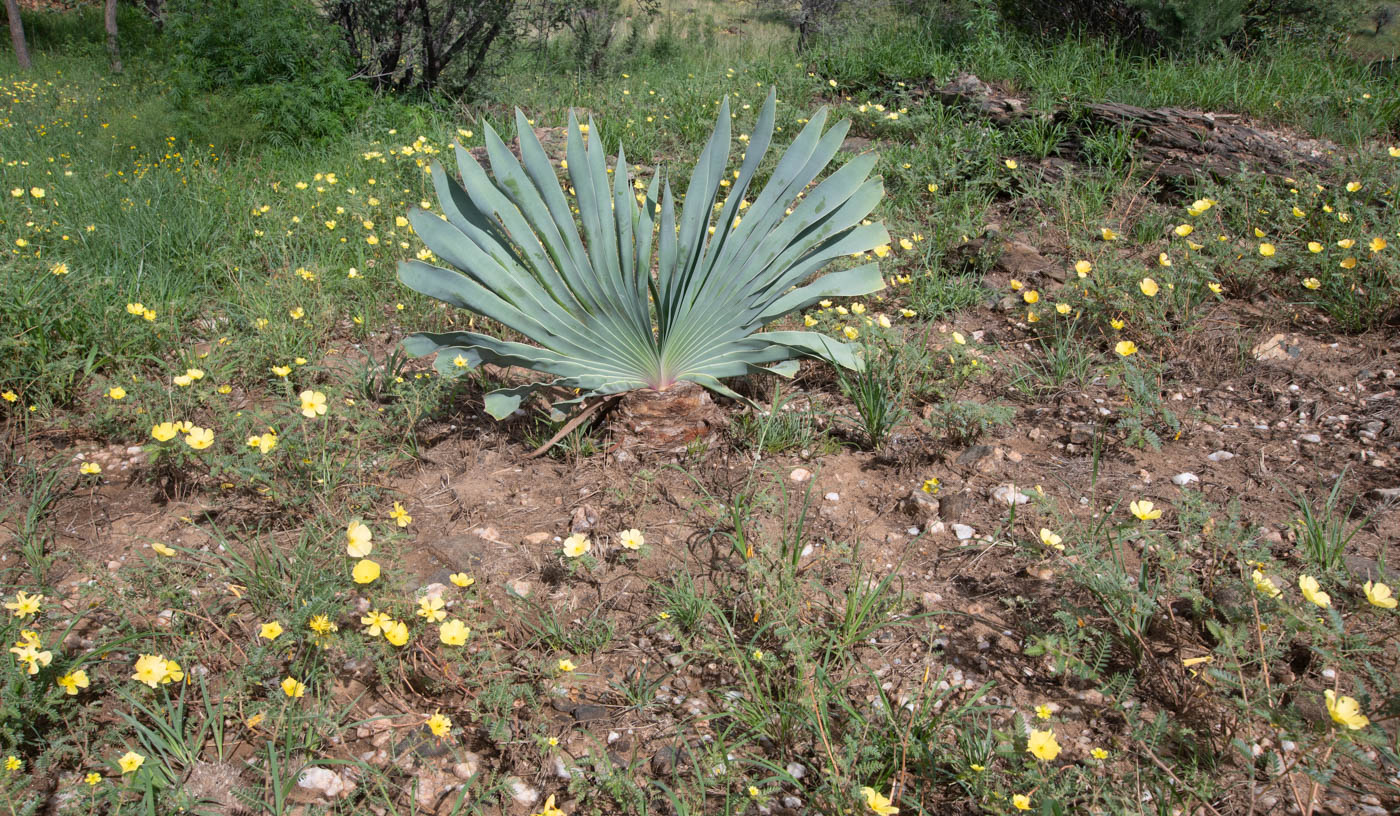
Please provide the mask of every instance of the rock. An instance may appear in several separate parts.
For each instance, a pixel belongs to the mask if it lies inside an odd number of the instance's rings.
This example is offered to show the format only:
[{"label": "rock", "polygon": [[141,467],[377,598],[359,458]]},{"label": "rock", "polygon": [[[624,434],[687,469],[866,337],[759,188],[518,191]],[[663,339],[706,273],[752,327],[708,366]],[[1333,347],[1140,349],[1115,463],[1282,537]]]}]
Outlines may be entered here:
[{"label": "rock", "polygon": [[433,758],[448,755],[451,751],[451,746],[448,741],[434,736],[430,728],[425,724],[414,729],[394,744],[392,751],[396,758],[409,753],[418,758]]},{"label": "rock", "polygon": [[571,519],[570,531],[574,533],[584,533],[593,530],[599,520],[599,514],[596,508],[585,504],[574,509]]},{"label": "rock", "polygon": [[922,526],[926,526],[933,521],[940,518],[940,500],[920,489],[915,488],[901,501],[901,510],[920,522]]},{"label": "rock", "polygon": [[460,780],[466,781],[477,775],[480,770],[480,762],[478,757],[474,754],[470,752],[466,752],[463,756],[462,761],[454,764],[451,770],[453,775]]},{"label": "rock", "polygon": [[978,238],[959,245],[954,252],[966,262],[977,264],[978,256],[987,257],[993,252],[997,253],[993,269],[1010,277],[1030,283],[1038,276],[1043,274],[1052,281],[1064,282],[1067,273],[1041,254],[1038,249],[1022,241],[1011,239],[1003,239],[998,247],[997,240],[1001,235],[1000,230],[988,230],[985,238]]},{"label": "rock", "polygon": [[352,787],[347,785],[344,779],[338,774],[328,769],[316,767],[312,767],[303,770],[297,780],[298,787],[318,794],[328,799],[335,798]]},{"label": "rock", "polygon": [[444,566],[454,571],[473,573],[480,573],[484,558],[482,557],[493,550],[491,544],[473,533],[450,536],[428,544],[427,548]]},{"label": "rock", "polygon": [[968,493],[953,493],[942,496],[940,500],[940,517],[946,521],[955,521],[965,516],[970,509],[973,499]]},{"label": "rock", "polygon": [[1223,462],[1234,458],[1234,454],[1225,450],[1218,450],[1206,456],[1206,459],[1212,462]]},{"label": "rock", "polygon": [[586,703],[575,706],[571,712],[576,722],[583,723],[603,720],[608,717],[608,711],[606,707],[599,705]]},{"label": "rock", "polygon": [[841,151],[856,154],[867,152],[871,149],[873,144],[871,140],[867,138],[858,136],[850,136],[845,139],[839,149]]},{"label": "rock", "polygon": [[806,769],[802,764],[794,762],[786,764],[786,772],[794,779],[799,781],[806,776]]},{"label": "rock", "polygon": [[791,471],[789,475],[789,479],[794,482],[800,483],[808,481],[812,475],[810,471],[804,468],[799,467]]},{"label": "rock", "polygon": [[1002,484],[994,488],[991,492],[990,497],[994,503],[1009,505],[1022,505],[1028,502],[1029,498],[1012,484]]},{"label": "rock", "polygon": [[1285,361],[1299,357],[1302,351],[1295,337],[1291,344],[1286,334],[1276,334],[1254,347],[1252,352],[1255,359],[1261,361]]},{"label": "rock", "polygon": [[983,459],[989,456],[993,453],[993,448],[989,445],[975,445],[965,450],[956,458],[955,463],[964,466],[974,466]]},{"label": "rock", "polygon": [[1069,443],[1074,444],[1081,445],[1089,443],[1092,439],[1095,431],[1096,426],[1090,423],[1076,423],[1071,428],[1069,436]]},{"label": "rock", "polygon": [[428,770],[416,776],[416,786],[415,803],[429,812],[434,811],[439,800],[443,794],[448,793],[453,786],[446,774],[436,770]]},{"label": "rock", "polygon": [[1199,482],[1199,478],[1194,473],[1188,472],[1182,472],[1173,476],[1171,480],[1174,484],[1180,487],[1184,487],[1192,483]]},{"label": "rock", "polygon": [[654,753],[650,760],[649,765],[652,774],[658,776],[668,776],[673,773],[677,765],[678,753],[673,746],[663,746]]},{"label": "rock", "polygon": [[[198,800],[214,804],[221,813],[235,813],[241,811],[242,805],[233,792],[242,786],[241,774],[237,766],[227,763],[215,763],[196,761],[184,783],[184,791]],[[354,789],[355,781],[341,777],[345,790]]]},{"label": "rock", "polygon": [[568,767],[565,763],[562,757],[554,756],[552,763],[552,767],[554,775],[561,780],[567,781],[571,779],[572,775]]},{"label": "rock", "polygon": [[835,492],[829,492],[825,494],[824,499],[831,502],[837,502],[841,499],[839,493]]},{"label": "rock", "polygon": [[517,777],[508,777],[505,781],[510,791],[512,799],[518,804],[527,808],[532,806],[541,799],[539,792]]},{"label": "rock", "polygon": [[1315,444],[1320,444],[1322,441],[1321,435],[1314,433],[1306,433],[1308,434],[1303,434],[1299,437],[1300,441]]},{"label": "rock", "polygon": [[971,527],[964,524],[955,523],[951,525],[951,529],[956,538],[961,541],[970,540],[975,534],[975,530]]},{"label": "rock", "polygon": [[1383,580],[1385,576],[1381,569],[1379,562],[1373,559],[1357,555],[1343,555],[1343,562],[1346,569],[1358,583],[1363,583],[1368,580],[1375,581]]},{"label": "rock", "polygon": [[1400,502],[1400,487],[1394,487],[1390,488],[1379,488],[1368,491],[1366,497],[1372,501],[1381,502]]},{"label": "rock", "polygon": [[510,591],[521,597],[528,597],[532,589],[530,582],[522,579],[509,582],[508,586]]}]

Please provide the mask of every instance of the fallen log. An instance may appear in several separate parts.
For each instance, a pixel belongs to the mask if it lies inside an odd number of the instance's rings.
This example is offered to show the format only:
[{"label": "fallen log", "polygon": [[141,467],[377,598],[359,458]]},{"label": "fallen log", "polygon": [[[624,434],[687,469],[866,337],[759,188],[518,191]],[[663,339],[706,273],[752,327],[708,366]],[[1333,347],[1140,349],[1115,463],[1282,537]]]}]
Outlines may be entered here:
[{"label": "fallen log", "polygon": [[1243,124],[1238,115],[1201,112],[1172,107],[1150,109],[1119,103],[1097,103],[1080,106],[1060,106],[1049,112],[1032,110],[1025,99],[1004,93],[966,72],[930,92],[944,104],[975,112],[1002,127],[1032,117],[1049,117],[1066,128],[1067,140],[1063,147],[1082,153],[1083,136],[1106,126],[1126,129],[1133,136],[1133,146],[1141,161],[1161,177],[1191,177],[1204,172],[1219,177],[1231,176],[1243,167],[1276,175],[1329,169],[1337,146],[1327,141],[1296,137]]}]

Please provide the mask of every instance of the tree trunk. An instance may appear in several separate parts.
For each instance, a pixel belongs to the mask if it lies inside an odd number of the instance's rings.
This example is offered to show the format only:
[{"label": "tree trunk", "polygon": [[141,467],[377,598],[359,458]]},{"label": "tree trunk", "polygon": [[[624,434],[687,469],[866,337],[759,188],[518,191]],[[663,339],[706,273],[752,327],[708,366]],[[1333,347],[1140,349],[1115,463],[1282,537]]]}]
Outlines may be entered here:
[{"label": "tree trunk", "polygon": [[19,68],[23,70],[29,70],[32,64],[28,50],[17,0],[4,0],[5,7],[9,23],[11,38]]},{"label": "tree trunk", "polygon": [[691,446],[712,444],[725,421],[724,414],[713,402],[705,388],[684,380],[673,385],[665,391],[644,389],[626,393],[617,407],[609,424],[616,441],[614,449],[637,458],[684,455]]},{"label": "tree trunk", "polygon": [[105,0],[104,21],[106,32],[106,43],[112,72],[116,74],[122,73],[122,64],[118,39],[117,16],[117,0]]}]

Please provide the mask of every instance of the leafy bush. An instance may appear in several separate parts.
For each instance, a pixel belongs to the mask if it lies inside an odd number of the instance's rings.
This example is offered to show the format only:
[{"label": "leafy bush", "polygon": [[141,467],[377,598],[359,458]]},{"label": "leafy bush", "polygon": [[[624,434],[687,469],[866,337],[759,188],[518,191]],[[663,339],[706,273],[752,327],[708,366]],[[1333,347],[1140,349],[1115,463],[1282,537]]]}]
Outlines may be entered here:
[{"label": "leafy bush", "polygon": [[1240,48],[1286,36],[1313,40],[1337,36],[1348,21],[1346,14],[1350,4],[1337,0],[997,0],[1003,19],[1025,30],[1050,34],[1085,33],[1110,37],[1141,47],[1196,51],[1226,44]]},{"label": "leafy bush", "polygon": [[[29,47],[34,51],[62,51],[66,57],[79,53],[105,58],[106,38],[101,4],[85,5],[66,11],[24,11],[22,15],[25,33]],[[121,48],[126,54],[138,54],[160,43],[159,34],[150,16],[132,6],[118,5],[118,25]]]},{"label": "leafy bush", "polygon": [[798,51],[804,50],[815,34],[828,32],[842,14],[850,12],[856,6],[863,8],[865,3],[858,4],[852,3],[848,0],[752,0],[761,13],[788,21],[798,33]]},{"label": "leafy bush", "polygon": [[477,78],[491,64],[497,42],[508,41],[517,23],[517,0],[364,0],[336,0],[325,5],[330,18],[338,27],[356,76],[363,76],[377,89],[430,91],[442,88],[459,94],[470,91]]},{"label": "leafy bush", "polygon": [[1009,425],[1015,418],[1015,409],[1008,405],[992,405],[969,401],[957,401],[941,404],[933,407],[927,419],[928,426],[940,437],[954,444],[966,444],[977,441],[992,429]]},{"label": "leafy bush", "polygon": [[169,10],[167,27],[174,51],[174,101],[192,119],[205,120],[216,133],[224,129],[247,141],[267,140],[289,142],[326,139],[341,135],[368,103],[367,90],[351,81],[334,30],[311,3],[301,0],[175,0]]}]

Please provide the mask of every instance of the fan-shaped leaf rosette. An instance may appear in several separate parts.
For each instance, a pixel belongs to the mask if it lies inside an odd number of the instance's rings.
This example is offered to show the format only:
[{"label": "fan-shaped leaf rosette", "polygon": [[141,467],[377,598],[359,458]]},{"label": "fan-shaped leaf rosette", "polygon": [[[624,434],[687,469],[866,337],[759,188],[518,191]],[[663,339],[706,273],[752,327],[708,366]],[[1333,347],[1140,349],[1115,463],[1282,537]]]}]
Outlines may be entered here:
[{"label": "fan-shaped leaf rosette", "polygon": [[791,376],[800,357],[818,357],[852,369],[861,365],[853,347],[816,332],[759,330],[766,324],[827,298],[866,295],[885,285],[875,263],[812,277],[834,259],[861,254],[889,241],[882,224],[863,223],[883,195],[882,181],[868,177],[876,157],[861,154],[817,182],[838,151],[850,124],[844,120],[823,133],[827,110],[819,110],[779,159],[762,191],[740,211],[774,131],[776,97],[769,93],[737,175],[727,172],[731,125],[727,99],[721,104],[716,126],[693,171],[680,215],[671,187],[658,172],[643,193],[634,187],[622,149],[610,174],[596,126],[590,120],[588,139],[570,113],[566,157],[577,213],[525,116],[516,110],[521,157],[518,161],[491,127],[484,128],[491,175],[460,145],[457,150],[460,185],[435,162],[432,173],[444,218],[419,209],[411,213],[412,225],[429,249],[451,268],[415,261],[400,263],[399,280],[414,290],[497,321],[530,341],[511,342],[472,331],[412,334],[403,344],[415,356],[437,352],[436,369],[449,376],[482,363],[529,368],[549,377],[544,381],[488,393],[485,408],[498,419],[510,415],[531,390],[549,385],[569,389],[577,399],[644,388],[663,389],[684,379],[735,398],[721,380],[760,370]]}]

